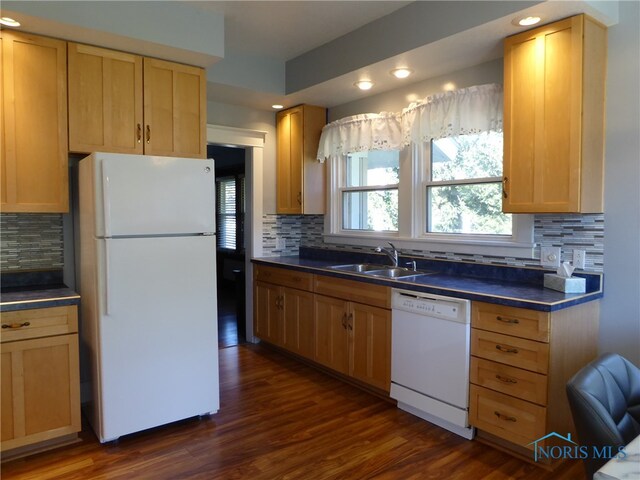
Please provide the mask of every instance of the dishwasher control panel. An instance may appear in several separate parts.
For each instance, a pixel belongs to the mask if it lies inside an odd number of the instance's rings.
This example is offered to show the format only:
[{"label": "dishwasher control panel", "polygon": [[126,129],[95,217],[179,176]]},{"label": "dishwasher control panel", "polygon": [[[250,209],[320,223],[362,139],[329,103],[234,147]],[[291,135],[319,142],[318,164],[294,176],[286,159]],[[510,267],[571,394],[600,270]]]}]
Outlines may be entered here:
[{"label": "dishwasher control panel", "polygon": [[467,300],[428,294],[424,294],[417,292],[398,290],[394,289],[392,295],[392,308],[420,315],[429,316],[465,323],[469,323],[469,306],[470,302]]}]

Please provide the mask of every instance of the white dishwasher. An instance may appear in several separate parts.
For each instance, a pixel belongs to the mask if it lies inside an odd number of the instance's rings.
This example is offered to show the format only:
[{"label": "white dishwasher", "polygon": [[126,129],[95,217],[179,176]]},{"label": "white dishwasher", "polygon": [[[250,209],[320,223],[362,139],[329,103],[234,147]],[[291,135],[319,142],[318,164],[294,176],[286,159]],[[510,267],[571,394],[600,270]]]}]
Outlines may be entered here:
[{"label": "white dishwasher", "polygon": [[391,397],[398,401],[398,407],[408,412],[468,439],[474,438],[474,430],[468,423],[469,361],[470,335],[470,301],[437,295],[394,289],[392,293],[392,336]]}]

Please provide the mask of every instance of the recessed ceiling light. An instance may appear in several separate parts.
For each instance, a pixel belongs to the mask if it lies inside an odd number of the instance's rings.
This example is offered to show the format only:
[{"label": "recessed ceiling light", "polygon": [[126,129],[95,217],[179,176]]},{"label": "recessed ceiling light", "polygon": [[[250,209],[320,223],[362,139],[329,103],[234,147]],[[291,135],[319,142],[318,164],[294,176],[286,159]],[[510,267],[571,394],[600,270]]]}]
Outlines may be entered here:
[{"label": "recessed ceiling light", "polygon": [[394,76],[399,79],[403,79],[409,77],[413,72],[414,71],[408,68],[403,67],[401,68],[397,68],[391,71],[390,73]]},{"label": "recessed ceiling light", "polygon": [[19,22],[12,18],[8,17],[1,17],[0,20],[0,24],[11,27],[17,27],[21,25],[20,22]]},{"label": "recessed ceiling light", "polygon": [[274,109],[280,109],[284,108],[284,106],[280,104],[273,104],[272,107]]},{"label": "recessed ceiling light", "polygon": [[359,81],[354,83],[354,87],[355,86],[362,90],[367,90],[371,89],[374,84],[375,83],[369,80],[361,80]]},{"label": "recessed ceiling light", "polygon": [[537,16],[526,16],[528,17],[518,18],[516,21],[517,25],[524,26],[529,26],[534,25],[540,22],[541,21],[541,17]]}]

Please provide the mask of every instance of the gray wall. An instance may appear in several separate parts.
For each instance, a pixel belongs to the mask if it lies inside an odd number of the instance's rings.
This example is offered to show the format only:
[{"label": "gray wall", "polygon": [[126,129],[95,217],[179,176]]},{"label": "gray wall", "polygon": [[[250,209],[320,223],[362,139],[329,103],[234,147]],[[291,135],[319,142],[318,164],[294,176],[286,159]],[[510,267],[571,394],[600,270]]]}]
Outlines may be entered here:
[{"label": "gray wall", "polygon": [[210,124],[257,130],[267,132],[264,147],[263,182],[263,214],[275,213],[276,209],[275,190],[276,180],[275,175],[276,163],[275,112],[259,110],[246,107],[209,101],[207,105],[207,123]]},{"label": "gray wall", "polygon": [[604,254],[605,296],[602,302],[600,329],[600,350],[620,353],[636,364],[640,364],[640,136],[640,36],[638,27],[640,23],[640,3],[636,1],[621,1],[620,6],[620,23],[609,29],[606,142],[605,189],[605,208],[606,230]]}]

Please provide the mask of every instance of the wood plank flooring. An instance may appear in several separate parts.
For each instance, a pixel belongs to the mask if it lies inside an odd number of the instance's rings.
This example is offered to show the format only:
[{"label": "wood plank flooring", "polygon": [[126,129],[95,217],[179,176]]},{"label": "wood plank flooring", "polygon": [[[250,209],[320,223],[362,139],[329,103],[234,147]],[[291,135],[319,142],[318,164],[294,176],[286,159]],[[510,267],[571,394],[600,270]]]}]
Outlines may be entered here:
[{"label": "wood plank flooring", "polygon": [[83,479],[222,479],[226,480],[317,479],[403,479],[492,480],[515,479],[584,479],[582,465],[578,462],[567,463],[558,471],[550,473],[475,441],[468,441],[397,409],[393,405],[264,347],[246,344],[220,350],[221,380],[221,411],[210,418],[192,419],[121,438],[117,444],[100,445],[88,426],[81,433],[84,442],[2,465],[2,479],[74,480]]}]

